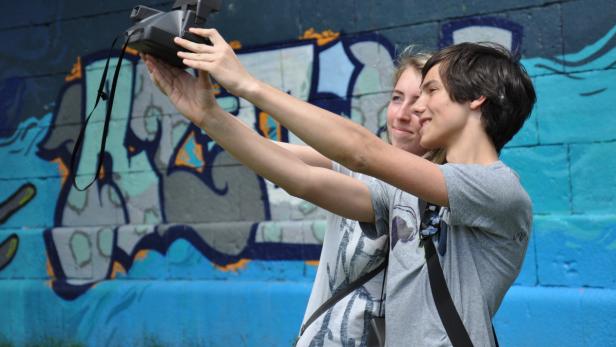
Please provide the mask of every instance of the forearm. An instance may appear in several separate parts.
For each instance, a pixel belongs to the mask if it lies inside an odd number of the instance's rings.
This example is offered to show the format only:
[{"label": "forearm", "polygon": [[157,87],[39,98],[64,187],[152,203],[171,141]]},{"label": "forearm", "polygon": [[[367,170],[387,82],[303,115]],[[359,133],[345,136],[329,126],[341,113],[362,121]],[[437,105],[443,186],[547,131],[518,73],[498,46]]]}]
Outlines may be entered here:
[{"label": "forearm", "polygon": [[[281,141],[269,140],[273,143],[285,149],[290,152],[306,164],[312,166],[330,169],[332,168],[332,161],[311,147],[306,145],[293,144]],[[247,123],[241,122],[240,123],[245,126],[248,127]]]},{"label": "forearm", "polygon": [[361,171],[365,169],[365,165],[369,158],[371,145],[375,142],[381,143],[380,139],[363,127],[345,118],[301,100],[287,94],[262,82],[258,81],[252,85],[250,89],[240,95],[269,114],[310,146],[328,158],[341,164],[355,171]]},{"label": "forearm", "polygon": [[332,167],[332,161],[311,147],[307,145],[300,145],[277,141],[271,141],[281,147],[287,150],[292,153],[301,160],[308,165],[322,168],[331,169]]},{"label": "forearm", "polygon": [[306,165],[292,153],[264,138],[243,124],[240,120],[218,108],[206,115],[198,126],[204,130],[209,136],[240,162],[261,176],[275,183],[293,195],[302,195],[304,185],[306,181]]}]

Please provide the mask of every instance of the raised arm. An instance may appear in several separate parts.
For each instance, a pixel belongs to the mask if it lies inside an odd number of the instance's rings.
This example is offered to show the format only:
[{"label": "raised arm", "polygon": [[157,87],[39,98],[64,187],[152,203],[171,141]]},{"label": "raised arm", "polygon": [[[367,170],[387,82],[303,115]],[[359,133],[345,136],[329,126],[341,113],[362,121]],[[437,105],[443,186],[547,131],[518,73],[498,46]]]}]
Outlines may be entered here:
[{"label": "raised arm", "polygon": [[373,176],[426,200],[441,205],[448,205],[448,200],[444,177],[436,165],[422,158],[384,143],[368,130],[353,122],[342,117],[335,117],[328,111],[298,99],[257,80],[244,69],[231,48],[218,33],[215,29],[201,29],[193,28],[192,32],[207,38],[212,42],[212,46],[199,44],[176,37],[175,42],[191,52],[177,52],[186,65],[201,70],[209,71],[216,80],[230,92],[249,101],[272,116],[310,146],[332,160],[338,162],[352,170]]},{"label": "raised arm", "polygon": [[[271,140],[271,142],[287,150],[292,153],[298,158],[308,165],[320,167],[330,169],[332,168],[332,161],[311,147],[306,145],[291,144],[284,142]],[[245,123],[241,123],[247,126],[248,127]]]},{"label": "raised arm", "polygon": [[306,145],[291,144],[283,142],[275,141],[271,141],[292,153],[301,160],[308,165],[318,167],[329,169],[333,168],[332,167],[332,161],[311,147]]},{"label": "raised arm", "polygon": [[148,56],[143,56],[144,60],[154,82],[170,99],[182,114],[202,129],[220,145],[238,160],[261,176],[277,184],[291,194],[315,204],[344,217],[367,222],[373,221],[373,213],[370,192],[366,185],[360,181],[329,169],[308,165],[288,150],[262,137],[243,124],[241,121],[218,106],[207,73],[201,72],[197,78],[181,70],[171,67]]}]

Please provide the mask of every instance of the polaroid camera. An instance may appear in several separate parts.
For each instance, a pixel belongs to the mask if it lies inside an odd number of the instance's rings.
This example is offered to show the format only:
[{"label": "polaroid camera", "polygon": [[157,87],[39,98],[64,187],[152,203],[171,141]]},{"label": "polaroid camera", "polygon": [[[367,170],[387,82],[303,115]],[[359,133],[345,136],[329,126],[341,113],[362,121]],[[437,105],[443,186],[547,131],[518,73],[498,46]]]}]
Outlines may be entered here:
[{"label": "polaroid camera", "polygon": [[129,37],[127,46],[143,53],[150,54],[174,66],[184,68],[182,61],[177,55],[178,47],[173,41],[174,37],[178,36],[195,42],[209,44],[208,40],[187,31],[191,27],[201,27],[205,24],[207,16],[211,13],[219,11],[221,6],[221,0],[176,0],[171,11],[165,12],[139,5],[132,9],[130,18],[136,23],[125,32]]}]

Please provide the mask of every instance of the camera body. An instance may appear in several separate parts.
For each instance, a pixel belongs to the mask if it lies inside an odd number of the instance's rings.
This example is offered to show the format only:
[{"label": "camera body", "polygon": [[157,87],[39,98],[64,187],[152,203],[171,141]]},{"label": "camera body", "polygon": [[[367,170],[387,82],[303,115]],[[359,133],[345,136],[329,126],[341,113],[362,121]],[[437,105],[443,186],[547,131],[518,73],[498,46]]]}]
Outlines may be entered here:
[{"label": "camera body", "polygon": [[179,47],[172,41],[175,36],[199,43],[209,44],[208,40],[187,31],[191,27],[201,27],[205,24],[207,16],[211,13],[220,10],[222,0],[176,0],[171,11],[165,12],[140,5],[133,8],[129,18],[136,23],[125,32],[129,35],[128,46],[140,52],[152,55],[174,66],[186,68],[177,54]]}]

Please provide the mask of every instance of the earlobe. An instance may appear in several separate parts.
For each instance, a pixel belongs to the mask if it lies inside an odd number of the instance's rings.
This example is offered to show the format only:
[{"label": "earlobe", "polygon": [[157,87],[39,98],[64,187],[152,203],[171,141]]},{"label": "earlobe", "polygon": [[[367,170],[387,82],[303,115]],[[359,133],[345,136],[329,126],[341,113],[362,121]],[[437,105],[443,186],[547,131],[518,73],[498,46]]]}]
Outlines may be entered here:
[{"label": "earlobe", "polygon": [[476,99],[475,99],[470,102],[470,107],[472,110],[476,110],[480,108],[483,103],[484,103],[486,99],[483,95]]}]

